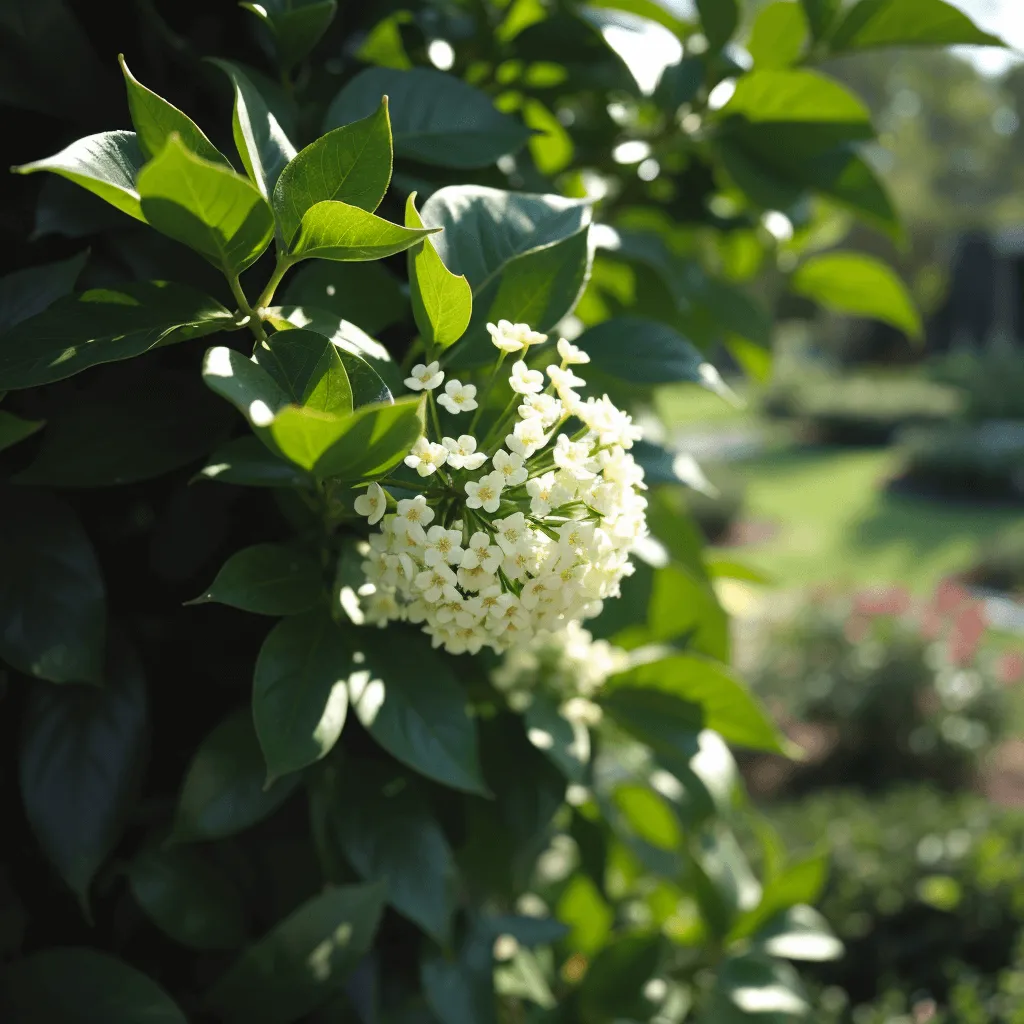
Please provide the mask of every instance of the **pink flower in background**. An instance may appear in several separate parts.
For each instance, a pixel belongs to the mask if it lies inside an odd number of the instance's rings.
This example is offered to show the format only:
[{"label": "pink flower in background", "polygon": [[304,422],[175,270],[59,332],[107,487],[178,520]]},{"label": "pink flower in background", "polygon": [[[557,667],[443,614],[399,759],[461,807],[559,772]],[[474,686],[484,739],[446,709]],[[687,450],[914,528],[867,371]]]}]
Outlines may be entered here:
[{"label": "pink flower in background", "polygon": [[901,616],[905,614],[912,608],[912,597],[907,587],[895,585],[874,588],[858,593],[854,600],[854,610],[860,614],[872,616],[878,615]]},{"label": "pink flower in background", "polygon": [[961,609],[955,620],[949,639],[949,656],[952,663],[961,666],[969,664],[976,654],[981,640],[987,628],[983,605],[979,602],[972,602]]},{"label": "pink flower in background", "polygon": [[1024,652],[1014,651],[1003,653],[997,660],[995,668],[997,679],[1003,686],[1012,686],[1024,680]]},{"label": "pink flower in background", "polygon": [[851,643],[860,643],[866,639],[870,630],[870,623],[866,615],[860,614],[854,614],[849,617],[846,622],[843,629],[844,635],[846,640]]},{"label": "pink flower in background", "polygon": [[957,609],[960,605],[969,600],[969,594],[961,585],[952,580],[944,580],[937,589],[935,596],[935,603],[938,611],[944,615],[948,615]]}]

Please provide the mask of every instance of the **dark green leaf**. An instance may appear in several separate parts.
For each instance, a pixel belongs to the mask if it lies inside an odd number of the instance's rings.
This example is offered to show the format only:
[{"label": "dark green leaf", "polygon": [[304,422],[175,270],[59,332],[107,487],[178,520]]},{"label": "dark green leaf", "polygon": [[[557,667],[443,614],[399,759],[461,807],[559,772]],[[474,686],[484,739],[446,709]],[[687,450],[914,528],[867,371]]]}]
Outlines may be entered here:
[{"label": "dark green leaf", "polygon": [[91,366],[138,356],[159,344],[209,334],[230,324],[233,316],[216,301],[188,286],[163,282],[134,282],[113,288],[95,289],[62,299],[42,313],[19,324],[0,337],[0,389],[15,389],[33,387],[69,377]]},{"label": "dark green leaf", "polygon": [[496,1000],[493,983],[493,936],[485,921],[477,920],[456,954],[452,955],[436,950],[427,953],[421,963],[420,976],[426,1000],[436,1019],[443,1024],[497,1024]]},{"label": "dark green leaf", "polygon": [[406,632],[399,638],[373,628],[364,628],[357,637],[356,648],[365,656],[365,663],[349,679],[350,696],[354,712],[376,741],[396,759],[433,780],[471,793],[487,793],[478,761],[476,723],[468,714],[466,697],[452,670],[448,659],[430,646],[429,638],[417,632]]},{"label": "dark green leaf", "polygon": [[337,347],[323,335],[310,330],[294,329],[275,333],[256,347],[255,361],[271,375],[284,392],[290,403],[329,414],[348,415],[353,411],[353,392],[346,370]]},{"label": "dark green leaf", "polygon": [[[417,327],[428,348],[436,345],[443,349],[453,344],[462,336],[469,324],[472,313],[472,290],[465,276],[452,274],[444,265],[431,239],[426,239],[420,244],[410,249],[408,255],[408,267],[412,307]],[[406,226],[415,229],[423,228],[423,223],[415,206],[416,193],[411,193],[407,200],[405,215]]]},{"label": "dark green leaf", "polygon": [[316,0],[295,5],[275,3],[260,4],[244,2],[240,5],[253,13],[269,27],[275,39],[279,62],[283,70],[289,69],[306,58],[322,37],[331,23],[337,11],[337,0]]},{"label": "dark green leaf", "polygon": [[696,1024],[782,1024],[791,1024],[795,1018],[803,1018],[810,1009],[797,973],[787,964],[755,954],[726,959],[719,971],[711,998]]},{"label": "dark green leaf", "polygon": [[121,642],[113,643],[110,650],[102,687],[36,685],[31,692],[25,716],[19,763],[19,782],[26,815],[43,853],[87,908],[91,880],[118,840],[140,782],[147,737],[147,700],[145,684],[136,655]]},{"label": "dark green leaf", "polygon": [[0,451],[14,445],[35,433],[44,426],[44,421],[32,421],[24,419],[0,409]]},{"label": "dark green leaf", "polygon": [[87,250],[67,260],[28,268],[0,278],[0,334],[8,330],[16,324],[43,311],[55,301],[71,292],[88,256]]},{"label": "dark green leaf", "polygon": [[291,305],[317,307],[348,319],[371,334],[406,319],[408,302],[397,279],[380,263],[369,262],[338,264],[332,261],[315,261],[304,264],[289,281],[284,293],[284,301]]},{"label": "dark green leaf", "polygon": [[240,832],[269,816],[287,799],[299,781],[299,776],[292,775],[264,788],[266,773],[264,761],[249,712],[239,711],[226,718],[206,736],[196,753],[188,770],[177,807],[172,839],[178,842],[218,839]]},{"label": "dark green leaf", "polygon": [[378,96],[374,111],[362,119],[329,132],[299,152],[281,173],[274,190],[272,201],[285,244],[290,246],[307,210],[321,202],[338,201],[371,213],[378,207],[390,182],[392,166],[392,145],[387,103]]},{"label": "dark green leaf", "polygon": [[697,736],[706,721],[700,704],[661,690],[623,685],[615,688],[600,700],[601,706],[617,724],[657,753],[681,756],[688,759],[698,751]]},{"label": "dark green leaf", "polygon": [[833,52],[865,49],[884,46],[913,46],[983,45],[1004,46],[1003,41],[996,36],[983,32],[956,6],[943,0],[862,0],[847,10],[844,17],[831,33],[828,42]]},{"label": "dark green leaf", "polygon": [[244,486],[275,487],[311,487],[314,479],[293,464],[273,454],[256,437],[246,436],[229,441],[214,451],[211,455],[208,463],[200,472],[197,478]]},{"label": "dark green leaf", "polygon": [[657,933],[653,935],[629,935],[620,937],[601,951],[592,961],[580,987],[579,996],[581,1012],[585,1020],[608,1022],[625,1017],[638,1018],[649,1006],[641,995],[645,985],[656,972],[660,963],[663,939]]},{"label": "dark green leaf", "polygon": [[814,39],[819,40],[826,36],[834,21],[841,5],[841,0],[801,0],[802,5]]},{"label": "dark green leaf", "polygon": [[922,332],[921,319],[906,285],[890,267],[876,258],[860,253],[834,251],[811,257],[802,264],[793,275],[791,286],[794,291],[840,313],[869,317],[888,323],[912,337],[919,338]]},{"label": "dark green leaf", "polygon": [[752,946],[753,951],[792,960],[819,962],[839,959],[844,954],[843,943],[836,938],[825,918],[811,906],[798,904],[778,914],[760,929],[754,939]]},{"label": "dark green leaf", "polygon": [[190,152],[177,136],[171,135],[164,147],[139,173],[138,184],[144,216],[154,228],[197,251],[226,273],[237,274],[253,263],[273,239],[274,223],[271,209],[256,187],[229,168],[203,159]]},{"label": "dark green leaf", "polygon": [[258,614],[273,615],[292,615],[308,610],[323,600],[322,567],[313,556],[299,549],[279,544],[264,543],[245,548],[230,556],[206,591],[191,604],[212,602],[225,604]]},{"label": "dark green leaf", "polygon": [[64,504],[42,492],[8,488],[0,492],[0,582],[0,656],[19,671],[55,682],[101,682],[105,647],[106,594],[100,568],[91,543],[75,516]]},{"label": "dark green leaf", "polygon": [[202,374],[203,381],[210,389],[235,406],[255,428],[263,428],[269,425],[279,411],[288,404],[288,396],[267,371],[252,359],[235,350],[222,346],[218,346],[208,349],[203,360]]},{"label": "dark green leaf", "polygon": [[268,778],[273,779],[299,770],[323,757],[332,749],[342,731],[348,707],[347,678],[353,670],[351,637],[334,622],[324,607],[285,620],[277,624],[264,641],[255,667],[253,697],[253,715],[260,744],[267,764]]},{"label": "dark green leaf", "polygon": [[234,101],[232,125],[236,148],[248,175],[265,199],[270,199],[280,173],[297,152],[274,114],[255,85],[239,66],[228,61],[212,58],[212,62],[230,77],[234,90]]},{"label": "dark green leaf", "polygon": [[174,941],[195,950],[231,950],[243,945],[246,935],[242,898],[231,878],[190,847],[146,851],[133,861],[128,873],[128,881],[135,900],[157,927]]},{"label": "dark green leaf", "polygon": [[590,757],[590,737],[586,726],[576,721],[571,721],[561,714],[555,702],[542,693],[536,693],[524,715],[524,722],[530,742],[547,756],[562,772],[570,782],[583,783],[586,779]]},{"label": "dark green leaf", "polygon": [[760,11],[753,26],[747,49],[754,61],[755,67],[760,70],[785,68],[797,63],[805,48],[808,37],[808,24],[803,8],[789,0],[777,0]]},{"label": "dark green leaf", "polygon": [[704,33],[712,49],[719,50],[730,40],[738,25],[739,15],[737,0],[696,0]]},{"label": "dark green leaf", "polygon": [[0,987],[13,1013],[10,1024],[108,1024],[188,1024],[185,1016],[159,986],[147,976],[117,958],[93,949],[68,947],[45,950],[7,966],[0,976]]},{"label": "dark green leaf", "polygon": [[140,221],[144,221],[137,186],[137,177],[145,161],[134,132],[113,131],[95,134],[77,140],[55,155],[12,168],[17,173],[26,174],[38,171],[51,171],[94,193],[118,209]]},{"label": "dark green leaf", "polygon": [[330,105],[324,123],[325,130],[365,117],[380,103],[381,96],[388,95],[395,154],[425,163],[463,169],[486,167],[503,155],[518,151],[530,137],[530,131],[517,120],[497,110],[487,95],[453,76],[431,68],[396,69],[377,67],[364,70],[343,88]]},{"label": "dark green leaf", "polygon": [[233,1024],[289,1024],[316,1009],[340,989],[353,969],[371,945],[383,910],[385,891],[381,884],[330,888],[299,907],[258,942],[246,950],[209,993],[207,1003],[218,1019]]},{"label": "dark green leaf", "polygon": [[394,404],[394,398],[390,389],[385,383],[377,371],[362,357],[337,346],[340,358],[348,376],[352,391],[353,406],[357,409],[368,405],[381,404]]},{"label": "dark green leaf", "polygon": [[292,244],[291,252],[294,259],[320,258],[342,261],[364,261],[381,259],[409,248],[429,235],[434,229],[410,229],[394,224],[356,206],[337,201],[323,201],[312,206],[303,214],[298,234]]},{"label": "dark green leaf", "polygon": [[681,61],[666,68],[662,75],[655,93],[655,100],[666,110],[673,113],[682,105],[693,103],[705,81],[706,75],[705,55],[692,55],[684,57]]},{"label": "dark green leaf", "polygon": [[646,17],[629,12],[603,9],[604,5],[588,6],[578,8],[578,15],[598,31],[606,44],[628,69],[640,92],[646,96],[654,93],[665,70],[683,57],[683,47],[673,31]]},{"label": "dark green leaf", "polygon": [[553,917],[536,917],[521,915],[503,915],[487,918],[486,923],[495,937],[502,935],[511,935],[523,946],[530,948],[551,945],[565,938],[568,934],[569,930],[565,924]]}]

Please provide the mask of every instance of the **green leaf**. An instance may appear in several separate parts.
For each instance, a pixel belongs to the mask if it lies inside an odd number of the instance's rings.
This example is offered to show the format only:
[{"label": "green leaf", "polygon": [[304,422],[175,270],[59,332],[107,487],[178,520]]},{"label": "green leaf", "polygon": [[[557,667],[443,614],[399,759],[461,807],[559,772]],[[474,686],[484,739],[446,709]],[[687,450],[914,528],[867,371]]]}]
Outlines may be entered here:
[{"label": "green leaf", "polygon": [[644,16],[618,10],[609,10],[587,5],[579,8],[579,16],[599,32],[605,43],[627,68],[641,93],[649,96],[655,92],[664,72],[683,57],[683,48],[675,32]]},{"label": "green leaf", "polygon": [[689,760],[698,750],[697,735],[705,725],[705,713],[700,705],[671,693],[655,689],[621,685],[602,696],[600,703],[605,712],[623,729],[658,753],[680,756]]},{"label": "green leaf", "polygon": [[147,741],[148,717],[145,683],[137,657],[122,643],[112,644],[102,686],[53,686],[38,684],[31,690],[25,715],[19,762],[19,783],[26,816],[43,853],[87,909],[92,879],[119,839],[140,783]]},{"label": "green leaf", "polygon": [[[423,793],[409,780],[374,770],[372,763],[345,761],[330,807],[331,825],[343,853],[362,879],[386,884],[388,903],[443,946],[450,941],[451,919],[456,907],[456,873],[453,852]],[[344,779],[358,780],[358,785],[344,786]]]},{"label": "green leaf", "polygon": [[627,783],[616,786],[612,793],[612,801],[637,837],[659,850],[676,851],[682,846],[683,836],[679,819],[664,797],[647,785],[635,783]]},{"label": "green leaf", "polygon": [[324,123],[324,131],[364,117],[376,107],[382,95],[387,95],[390,106],[395,155],[438,166],[465,169],[485,167],[492,164],[502,155],[518,151],[530,137],[530,131],[517,120],[497,110],[488,96],[452,75],[430,68],[399,69],[376,67],[362,71],[338,93],[328,109]]},{"label": "green leaf", "polygon": [[657,971],[661,958],[663,939],[659,933],[651,935],[640,934],[620,936],[599,952],[590,964],[579,990],[579,999],[582,1019],[609,1022],[627,1017],[635,1019],[650,1012],[650,1005],[641,995],[645,985]]},{"label": "green leaf", "polygon": [[282,408],[288,404],[289,397],[265,369],[252,359],[235,350],[222,346],[217,346],[207,350],[203,361],[202,372],[203,381],[209,388],[236,407],[255,429],[267,427]]},{"label": "green leaf", "polygon": [[271,615],[292,615],[308,610],[323,601],[324,593],[321,564],[312,555],[300,549],[280,544],[264,543],[242,549],[228,558],[207,590],[189,604],[220,603],[258,614]]},{"label": "green leaf", "polygon": [[365,331],[372,334],[407,318],[408,301],[397,278],[380,263],[368,262],[339,264],[332,261],[307,262],[291,277],[283,294],[288,305],[316,307],[352,321]]},{"label": "green leaf", "polygon": [[67,947],[48,949],[8,965],[0,975],[0,985],[6,998],[5,1003],[15,1014],[9,1024],[30,1024],[44,1021],[48,1024],[119,1024],[188,1024],[185,1015],[153,980],[117,958],[93,949]]},{"label": "green leaf", "polygon": [[914,338],[920,338],[923,330],[920,315],[907,288],[897,274],[883,262],[865,254],[834,251],[811,257],[798,267],[791,280],[792,290],[840,313],[869,317],[888,323]]},{"label": "green leaf", "polygon": [[826,37],[835,20],[841,5],[841,0],[801,0],[802,5],[813,37],[816,41]]},{"label": "green leaf", "polygon": [[145,218],[157,230],[197,251],[227,274],[236,274],[255,262],[273,239],[274,223],[270,207],[255,186],[229,168],[200,158],[188,150],[178,136],[171,135],[164,147],[139,173],[138,186]]},{"label": "green leaf", "polygon": [[[432,240],[428,238],[408,252],[408,268],[412,308],[417,327],[428,348],[436,345],[443,349],[455,343],[465,332],[472,316],[472,290],[465,276],[452,274],[443,263]],[[405,212],[406,227],[420,230],[424,225],[415,206],[416,192],[408,196]]]},{"label": "green leaf", "polygon": [[570,878],[558,901],[557,918],[570,928],[571,932],[566,941],[567,946],[586,955],[592,955],[604,946],[615,919],[615,914],[589,877],[581,872]]},{"label": "green leaf", "polygon": [[126,131],[111,131],[84,137],[77,140],[53,156],[14,167],[13,171],[20,174],[48,171],[59,175],[90,191],[133,218],[144,222],[137,186],[137,177],[145,161],[135,133]]},{"label": "green leaf", "polygon": [[377,97],[376,110],[362,119],[329,132],[300,151],[281,173],[273,193],[272,202],[285,245],[291,245],[307,210],[321,202],[338,201],[371,213],[378,208],[390,182],[392,166],[392,144],[387,101]]},{"label": "green leaf", "polygon": [[0,389],[10,390],[38,386],[69,377],[97,364],[132,358],[162,344],[211,333],[232,324],[232,315],[215,300],[188,286],[163,282],[134,282],[111,288],[94,289],[62,299],[38,315],[20,323],[0,337]]},{"label": "green leaf", "polygon": [[476,723],[468,714],[465,694],[450,667],[450,661],[431,647],[428,638],[417,632],[404,632],[400,638],[368,627],[360,631],[355,645],[365,658],[365,664],[350,676],[349,689],[353,710],[374,739],[393,757],[429,778],[465,792],[487,794],[478,760]]},{"label": "green leaf", "polygon": [[94,549],[74,514],[65,505],[44,492],[6,488],[0,494],[0,581],[0,656],[18,671],[56,683],[102,681],[105,645],[106,592]]},{"label": "green leaf", "polygon": [[759,904],[737,921],[730,933],[730,939],[745,938],[757,932],[780,913],[801,904],[812,904],[818,901],[826,883],[828,863],[826,854],[817,854],[789,865],[767,883]]},{"label": "green leaf", "polygon": [[795,1018],[804,1018],[810,1008],[798,976],[790,965],[758,955],[745,955],[726,959],[719,970],[710,1000],[694,1024],[749,1024],[754,1021],[758,1024],[791,1024]]},{"label": "green leaf", "polygon": [[981,31],[965,13],[944,0],[862,0],[849,9],[827,39],[832,52],[858,50],[886,46],[914,46],[982,45],[1005,46],[1004,42],[996,36]]},{"label": "green leaf", "polygon": [[136,80],[129,70],[123,56],[119,54],[118,59],[125,79],[129,108],[140,148],[145,157],[153,158],[164,150],[171,136],[176,134],[188,151],[207,161],[226,166],[228,162],[201,130],[186,114]]},{"label": "green leaf", "polygon": [[275,39],[279,63],[283,70],[288,70],[306,58],[322,37],[333,20],[337,10],[336,0],[290,4],[276,3],[272,1],[265,4],[243,2],[239,5],[252,12],[269,27]]},{"label": "green leaf", "polygon": [[262,645],[255,668],[253,694],[253,715],[259,740],[267,765],[268,779],[274,779],[299,770],[325,756],[336,743],[344,725],[348,707],[347,676],[353,670],[351,638],[333,621],[325,607],[286,619],[276,625]]},{"label": "green leaf", "polygon": [[556,703],[544,694],[534,693],[532,701],[523,715],[529,741],[547,756],[565,776],[568,781],[582,784],[586,781],[591,749],[589,733],[585,725],[575,721],[571,721],[561,714]]},{"label": "green leaf", "polygon": [[146,851],[133,861],[128,872],[128,881],[133,897],[153,923],[172,940],[191,949],[205,951],[232,950],[242,945],[246,939],[245,918],[241,896],[232,879],[194,849],[181,847]]},{"label": "green leaf", "polygon": [[208,462],[195,479],[203,479],[244,486],[271,487],[295,487],[310,488],[314,483],[313,478],[291,463],[277,456],[255,437],[247,436],[230,440],[212,452]]},{"label": "green leaf", "polygon": [[[728,619],[713,589],[708,583],[700,570],[674,563],[656,570],[648,611],[648,627],[651,641],[684,643],[689,649],[724,662],[728,662],[730,648]],[[682,536],[683,529],[680,525],[666,543],[671,550],[675,541]]]},{"label": "green leaf", "polygon": [[295,157],[297,152],[278,120],[257,88],[241,68],[231,62],[210,57],[211,62],[228,75],[234,88],[234,100],[232,127],[236,148],[248,175],[265,199],[270,199],[281,171]]},{"label": "green leaf", "polygon": [[742,746],[780,753],[784,751],[783,742],[774,724],[746,687],[723,665],[704,657],[691,654],[675,654],[640,665],[616,676],[609,681],[608,692],[609,696],[625,686],[650,690],[673,696],[702,708],[705,726],[719,733],[727,740]]},{"label": "green leaf", "polygon": [[400,462],[423,432],[423,401],[416,397],[408,397],[390,404],[362,406],[349,417],[336,417],[292,406],[282,409],[271,425],[270,433],[284,455],[319,477],[354,481],[381,476]]},{"label": "green leaf", "polygon": [[353,409],[353,394],[351,385],[339,351],[327,337],[315,332],[299,328],[275,333],[258,345],[254,356],[257,363],[271,375],[286,395],[290,403],[325,413],[347,416]]},{"label": "green leaf", "polygon": [[760,11],[753,26],[747,48],[758,70],[786,68],[798,62],[806,47],[809,31],[806,14],[801,6],[789,0],[777,0]]},{"label": "green leaf", "polygon": [[303,214],[299,231],[292,244],[291,253],[293,259],[321,258],[342,261],[362,261],[382,259],[411,247],[438,229],[411,229],[394,224],[356,206],[337,201],[325,201],[314,204]]},{"label": "green leaf", "polygon": [[806,69],[758,69],[741,76],[731,98],[717,114],[719,120],[742,115],[750,124],[807,123],[821,126],[821,132],[829,131],[824,126],[833,126],[828,134],[818,140],[819,151],[838,141],[872,138],[873,133],[869,111],[862,101],[843,85],[821,73]]},{"label": "green leaf", "polygon": [[0,452],[32,435],[45,425],[45,421],[36,421],[26,420],[0,409]]},{"label": "green leaf", "polygon": [[497,1013],[493,979],[493,953],[494,934],[483,920],[476,920],[455,956],[451,956],[439,950],[428,951],[420,964],[420,978],[426,1001],[435,1018],[443,1024],[497,1024]]},{"label": "green leaf", "polygon": [[826,919],[813,907],[806,905],[795,905],[777,915],[758,931],[752,944],[752,951],[797,961],[822,962],[842,958],[844,950],[843,943],[835,937]]},{"label": "green leaf", "polygon": [[289,1024],[316,1009],[340,989],[355,966],[371,946],[383,909],[385,893],[383,885],[332,887],[304,903],[255,944],[246,950],[210,991],[206,1003],[217,1018],[231,1024]]},{"label": "green leaf", "polygon": [[30,267],[0,278],[0,334],[22,321],[42,312],[55,301],[71,292],[89,254],[87,250],[64,261]]},{"label": "green leaf", "polygon": [[266,774],[264,761],[249,711],[239,711],[226,718],[205,737],[193,758],[185,778],[174,821],[172,842],[186,842],[224,838],[246,829],[269,816],[286,800],[300,780],[299,775],[293,775],[264,787]]},{"label": "green leaf", "polygon": [[719,51],[730,39],[738,26],[739,16],[737,0],[695,0],[705,35],[711,48]]}]

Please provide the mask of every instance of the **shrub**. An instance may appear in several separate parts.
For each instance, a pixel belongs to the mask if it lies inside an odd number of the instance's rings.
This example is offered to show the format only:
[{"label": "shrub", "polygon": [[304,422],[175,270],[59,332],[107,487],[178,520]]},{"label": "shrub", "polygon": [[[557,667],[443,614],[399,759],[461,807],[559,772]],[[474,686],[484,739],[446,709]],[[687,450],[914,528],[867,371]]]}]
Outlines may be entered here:
[{"label": "shrub", "polygon": [[987,420],[1024,420],[1024,354],[1017,348],[1000,349],[990,348],[979,353],[973,352],[954,353],[935,361],[930,366],[930,376],[938,382],[957,388],[965,394],[964,414],[971,422],[983,422]]},{"label": "shrub", "polygon": [[981,587],[1024,595],[1024,524],[1015,524],[983,543],[978,559],[964,577],[968,582]]}]

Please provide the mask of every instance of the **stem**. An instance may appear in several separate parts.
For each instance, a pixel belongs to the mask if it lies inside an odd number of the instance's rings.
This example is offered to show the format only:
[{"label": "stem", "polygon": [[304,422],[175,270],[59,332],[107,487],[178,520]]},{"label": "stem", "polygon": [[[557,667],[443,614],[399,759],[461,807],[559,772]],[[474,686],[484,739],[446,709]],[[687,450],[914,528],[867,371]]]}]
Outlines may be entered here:
[{"label": "stem", "polygon": [[506,355],[505,350],[499,350],[497,360],[493,368],[490,376],[485,385],[482,393],[478,398],[478,407],[469,426],[467,433],[472,435],[482,413],[487,399],[499,372]]},{"label": "stem", "polygon": [[428,406],[430,413],[433,427],[437,433],[437,442],[441,443],[444,436],[441,429],[439,415],[435,399],[434,398],[433,389],[428,392]]},{"label": "stem", "polygon": [[284,276],[295,261],[285,254],[280,254],[271,276],[256,303],[256,309],[261,310],[266,308],[271,302],[276,290]]},{"label": "stem", "polygon": [[490,444],[494,442],[495,438],[500,436],[505,426],[509,416],[521,401],[523,396],[516,392],[513,392],[512,397],[507,405],[498,418],[492,426],[479,450],[486,450]]},{"label": "stem", "polygon": [[250,305],[241,286],[238,273],[226,275],[232,293],[239,305],[239,310],[249,318],[248,326],[258,341],[267,342],[266,334],[263,328],[262,319]]}]

